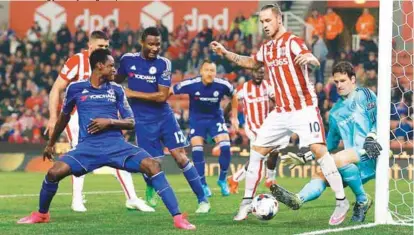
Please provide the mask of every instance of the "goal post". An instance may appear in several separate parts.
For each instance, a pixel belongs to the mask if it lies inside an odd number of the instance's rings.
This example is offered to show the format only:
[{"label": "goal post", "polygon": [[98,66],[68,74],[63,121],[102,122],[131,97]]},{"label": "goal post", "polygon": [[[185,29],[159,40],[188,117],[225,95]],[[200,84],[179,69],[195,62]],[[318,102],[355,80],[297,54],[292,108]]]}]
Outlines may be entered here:
[{"label": "goal post", "polygon": [[[383,149],[377,161],[375,193],[375,224],[381,224],[414,225],[414,193],[413,171],[414,159],[412,155],[413,141],[412,121],[413,115],[413,109],[412,104],[414,55],[413,50],[413,1],[399,0],[380,0],[379,19],[378,73],[377,118],[377,138]],[[407,130],[402,127],[411,123],[411,130]],[[389,156],[389,151],[392,147],[395,151],[393,156]],[[405,112],[398,110],[402,107],[407,108]],[[400,92],[401,96],[395,96],[395,91]],[[409,151],[408,156],[404,151]],[[390,110],[392,105],[394,109]],[[399,131],[399,135],[395,134]]]},{"label": "goal post", "polygon": [[377,138],[383,150],[377,160],[375,194],[375,222],[381,224],[389,223],[388,209],[389,195],[389,156],[388,151],[390,148],[390,117],[391,95],[391,78],[392,70],[391,66],[392,62],[392,37],[393,15],[393,0],[380,0],[379,17],[379,32],[378,67],[378,90],[377,103]]}]

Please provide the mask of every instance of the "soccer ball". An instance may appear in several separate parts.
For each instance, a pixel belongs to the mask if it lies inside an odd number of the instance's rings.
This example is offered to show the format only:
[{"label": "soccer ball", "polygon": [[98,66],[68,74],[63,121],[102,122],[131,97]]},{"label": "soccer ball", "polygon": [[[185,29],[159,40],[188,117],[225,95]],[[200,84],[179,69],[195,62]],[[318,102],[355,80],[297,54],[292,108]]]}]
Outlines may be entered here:
[{"label": "soccer ball", "polygon": [[277,213],[279,209],[279,204],[278,202],[272,195],[268,194],[259,194],[253,199],[252,204],[252,214],[256,216],[259,220],[269,220],[273,218]]}]

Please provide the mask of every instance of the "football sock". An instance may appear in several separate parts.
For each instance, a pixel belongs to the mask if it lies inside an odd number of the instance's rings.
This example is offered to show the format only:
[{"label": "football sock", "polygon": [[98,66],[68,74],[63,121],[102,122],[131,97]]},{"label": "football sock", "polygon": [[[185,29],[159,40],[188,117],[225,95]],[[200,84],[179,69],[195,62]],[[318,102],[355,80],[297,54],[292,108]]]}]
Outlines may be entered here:
[{"label": "football sock", "polygon": [[189,161],[183,166],[182,170],[184,175],[186,179],[193,191],[196,195],[199,203],[203,201],[207,201],[204,191],[202,187],[201,181],[197,171],[193,164]]},{"label": "football sock", "polygon": [[266,172],[267,178],[268,180],[272,180],[272,181],[276,179],[276,170],[274,169],[268,169],[267,167]]},{"label": "football sock", "polygon": [[257,152],[253,150],[251,150],[251,151],[248,168],[246,174],[245,191],[244,198],[253,198],[255,194],[258,185],[262,176],[262,172],[263,166],[264,156]]},{"label": "football sock", "polygon": [[58,182],[51,182],[47,180],[47,177],[45,177],[44,182],[43,180],[42,187],[40,192],[39,203],[39,212],[42,213],[47,213],[49,210],[50,205],[53,198],[58,188]]},{"label": "football sock", "polygon": [[201,183],[204,185],[206,185],[205,172],[205,164],[204,157],[203,146],[199,145],[192,147],[192,156],[195,168],[196,168],[198,173],[200,177]]},{"label": "football sock", "polygon": [[146,183],[147,187],[153,187],[152,184],[150,177],[149,177],[145,174],[143,173],[142,175],[144,180]]},{"label": "football sock", "polygon": [[73,191],[72,196],[73,194],[73,200],[83,200],[83,196],[82,195],[84,183],[85,175],[79,176],[81,177],[77,177],[73,175],[72,176],[72,183]]},{"label": "football sock", "polygon": [[137,198],[137,196],[135,190],[131,173],[127,172],[127,171],[115,169],[115,174],[122,187],[127,200],[129,199],[133,199]]},{"label": "football sock", "polygon": [[236,173],[232,175],[232,177],[235,182],[239,182],[245,179],[246,175],[246,165],[243,166],[243,167],[239,169]]},{"label": "football sock", "polygon": [[162,171],[151,177],[151,181],[153,186],[157,193],[161,198],[163,202],[166,206],[172,216],[173,216],[177,215],[181,213],[178,204],[177,199],[174,192],[173,191],[168,182],[163,171]]},{"label": "football sock", "polygon": [[313,179],[303,187],[301,191],[298,194],[302,202],[306,202],[314,200],[318,198],[326,188],[326,183],[324,180],[317,178],[318,179]]},{"label": "football sock", "polygon": [[335,193],[336,199],[341,200],[345,198],[345,196],[342,179],[341,175],[339,173],[334,160],[332,156],[331,156],[328,151],[323,157],[317,160],[326,179],[330,186],[334,192]]},{"label": "football sock", "polygon": [[230,163],[231,158],[230,147],[230,141],[226,140],[225,141],[221,141],[219,144],[220,148],[220,152],[219,161],[220,169],[219,180],[221,181],[225,181],[226,179],[227,173]]}]

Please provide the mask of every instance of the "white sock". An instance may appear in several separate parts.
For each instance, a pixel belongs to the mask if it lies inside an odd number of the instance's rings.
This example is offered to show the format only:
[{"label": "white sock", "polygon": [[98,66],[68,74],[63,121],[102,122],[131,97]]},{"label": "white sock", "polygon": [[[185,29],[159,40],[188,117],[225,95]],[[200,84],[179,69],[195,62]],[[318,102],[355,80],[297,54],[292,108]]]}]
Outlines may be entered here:
[{"label": "white sock", "polygon": [[345,196],[342,179],[341,175],[339,173],[334,160],[332,156],[331,156],[328,151],[323,157],[317,160],[325,177],[334,193],[335,193],[336,199],[341,199],[345,198]]},{"label": "white sock", "polygon": [[130,173],[126,171],[116,169],[115,171],[115,175],[120,183],[122,187],[125,194],[127,200],[136,199],[137,197],[134,186],[131,173]]},{"label": "white sock", "polygon": [[248,168],[246,174],[245,191],[244,198],[253,198],[256,192],[256,189],[262,177],[263,172],[263,168],[262,170],[264,159],[265,157],[259,153],[253,150],[251,150],[251,154],[250,156]]},{"label": "white sock", "polygon": [[83,192],[84,181],[85,175],[79,176],[81,177],[77,177],[73,175],[72,176],[73,197],[73,201],[77,200],[82,202],[83,200],[82,192]]},{"label": "white sock", "polygon": [[276,178],[276,169],[270,169],[266,168],[267,181],[268,180],[274,181]]},{"label": "white sock", "polygon": [[235,182],[239,182],[245,179],[246,175],[246,172],[245,165],[240,169],[236,172],[236,173],[232,175],[232,177]]}]

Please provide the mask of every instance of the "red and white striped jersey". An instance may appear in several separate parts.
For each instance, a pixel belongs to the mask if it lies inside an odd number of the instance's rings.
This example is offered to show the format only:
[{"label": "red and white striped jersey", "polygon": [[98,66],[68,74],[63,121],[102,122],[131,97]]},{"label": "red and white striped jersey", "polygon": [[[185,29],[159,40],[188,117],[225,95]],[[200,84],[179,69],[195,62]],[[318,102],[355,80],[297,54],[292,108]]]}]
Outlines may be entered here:
[{"label": "red and white striped jersey", "polygon": [[81,52],[74,55],[68,59],[61,70],[59,75],[64,79],[69,82],[84,80],[89,79],[90,76],[92,72],[90,65],[89,58],[89,50],[85,50]]},{"label": "red and white striped jersey", "polygon": [[236,94],[238,99],[243,101],[243,106],[246,124],[245,128],[249,129],[256,137],[257,132],[267,116],[270,111],[270,98],[274,98],[274,90],[269,81],[265,80],[259,85],[255,85],[252,80],[251,80],[239,86]]},{"label": "red and white striped jersey", "polygon": [[301,109],[308,106],[317,106],[317,97],[312,83],[309,79],[307,68],[307,66],[301,66],[294,63],[294,59],[301,54],[310,53],[303,40],[287,32],[276,40],[271,40],[263,44],[257,53],[254,57],[256,61],[263,62],[268,70],[268,74],[271,84],[274,88],[276,109],[277,112],[289,112]]}]

